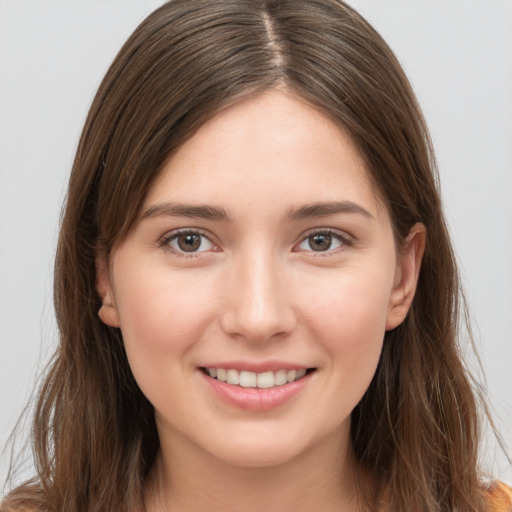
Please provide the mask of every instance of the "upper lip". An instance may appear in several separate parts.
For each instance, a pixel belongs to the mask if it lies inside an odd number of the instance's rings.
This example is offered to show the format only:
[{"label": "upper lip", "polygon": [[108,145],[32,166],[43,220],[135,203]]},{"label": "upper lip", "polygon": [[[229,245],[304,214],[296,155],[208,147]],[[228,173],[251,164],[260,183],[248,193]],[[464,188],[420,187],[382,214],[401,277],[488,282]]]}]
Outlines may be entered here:
[{"label": "upper lip", "polygon": [[199,366],[202,368],[213,368],[234,369],[240,371],[249,371],[257,373],[261,373],[269,371],[288,370],[296,370],[313,368],[311,366],[290,362],[272,360],[267,361],[258,362],[242,361],[221,361],[209,363]]}]

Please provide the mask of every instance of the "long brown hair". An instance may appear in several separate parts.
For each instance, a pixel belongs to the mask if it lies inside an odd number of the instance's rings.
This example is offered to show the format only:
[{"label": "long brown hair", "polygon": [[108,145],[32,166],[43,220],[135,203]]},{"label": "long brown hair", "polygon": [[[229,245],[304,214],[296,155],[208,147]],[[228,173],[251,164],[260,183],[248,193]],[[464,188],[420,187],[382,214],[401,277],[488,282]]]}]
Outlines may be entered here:
[{"label": "long brown hair", "polygon": [[354,457],[363,474],[371,475],[375,493],[365,498],[370,509],[384,498],[392,510],[440,511],[451,510],[484,510],[477,468],[478,424],[475,396],[461,361],[457,340],[459,321],[459,285],[455,262],[440,203],[435,162],[426,125],[408,81],[390,49],[374,29],[351,8],[337,0],[172,0],[151,14],[128,39],[108,71],[91,106],[74,161],[56,256],[54,298],[61,341],[39,394],[33,429],[37,478],[13,491],[3,506],[27,504],[39,509],[74,512],[140,509],[142,501],[142,485],[160,447],[152,407],[140,391],[130,371],[119,330],[105,326],[97,317],[101,303],[96,290],[95,259],[99,251],[108,256],[131,229],[148,190],[168,157],[208,119],[235,102],[274,87],[286,87],[348,130],[367,163],[371,177],[389,207],[398,248],[416,221],[427,225],[428,239],[416,296],[405,323],[386,334],[381,358],[375,377],[361,402],[352,413],[351,435]]}]

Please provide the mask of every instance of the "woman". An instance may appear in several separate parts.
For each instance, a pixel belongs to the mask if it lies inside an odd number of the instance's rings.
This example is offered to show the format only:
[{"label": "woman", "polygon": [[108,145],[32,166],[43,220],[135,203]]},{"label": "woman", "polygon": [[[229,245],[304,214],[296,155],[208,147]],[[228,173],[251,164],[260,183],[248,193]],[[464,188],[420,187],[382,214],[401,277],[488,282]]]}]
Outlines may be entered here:
[{"label": "woman", "polygon": [[127,41],[108,72],[93,103],[77,150],[59,241],[55,278],[55,304],[62,341],[40,394],[33,430],[39,477],[8,495],[4,510],[263,510],[507,510],[511,502],[503,485],[483,486],[477,467],[478,422],[475,398],[457,349],[458,293],[457,273],[436,187],[435,164],[426,128],[410,86],[390,50],[374,30],[351,9],[338,1],[210,1],[171,1],[147,18]]}]

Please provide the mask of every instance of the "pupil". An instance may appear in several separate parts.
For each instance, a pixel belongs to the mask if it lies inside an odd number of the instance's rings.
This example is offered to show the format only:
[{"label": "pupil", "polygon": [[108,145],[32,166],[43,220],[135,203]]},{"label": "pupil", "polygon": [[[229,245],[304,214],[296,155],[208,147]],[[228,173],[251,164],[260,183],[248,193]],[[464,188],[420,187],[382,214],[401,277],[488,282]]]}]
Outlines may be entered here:
[{"label": "pupil", "polygon": [[185,252],[194,252],[200,247],[201,243],[201,239],[199,235],[191,234],[185,234],[178,237],[178,245],[181,250]]},{"label": "pupil", "polygon": [[324,251],[328,250],[331,246],[332,240],[332,235],[328,234],[316,234],[311,236],[309,240],[309,244],[312,250],[319,251]]}]

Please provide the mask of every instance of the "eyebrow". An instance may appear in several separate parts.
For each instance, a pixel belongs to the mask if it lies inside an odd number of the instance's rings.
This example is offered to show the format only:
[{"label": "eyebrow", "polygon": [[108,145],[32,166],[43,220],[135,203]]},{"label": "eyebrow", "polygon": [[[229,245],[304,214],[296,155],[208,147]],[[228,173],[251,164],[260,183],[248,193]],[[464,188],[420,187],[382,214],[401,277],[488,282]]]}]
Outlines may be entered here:
[{"label": "eyebrow", "polygon": [[[164,202],[153,205],[145,211],[141,218],[142,220],[159,216],[178,216],[190,218],[218,221],[232,222],[232,218],[228,214],[224,208],[206,205],[191,205],[169,202]],[[359,205],[350,201],[343,201],[341,202],[319,202],[306,205],[295,210],[291,210],[288,216],[291,220],[298,220],[333,215],[341,213],[358,214],[370,219],[374,219],[373,215],[365,209]]]},{"label": "eyebrow", "polygon": [[340,202],[319,202],[306,205],[296,210],[292,210],[288,216],[293,220],[302,220],[302,219],[319,217],[332,215],[340,213],[357,214],[373,220],[374,216],[368,211],[361,206],[350,201],[342,201]]},{"label": "eyebrow", "polygon": [[221,221],[231,221],[230,217],[224,209],[219,207],[204,205],[193,205],[181,204],[169,202],[159,203],[152,206],[142,214],[141,219],[145,219],[160,216],[179,216],[183,217]]}]

